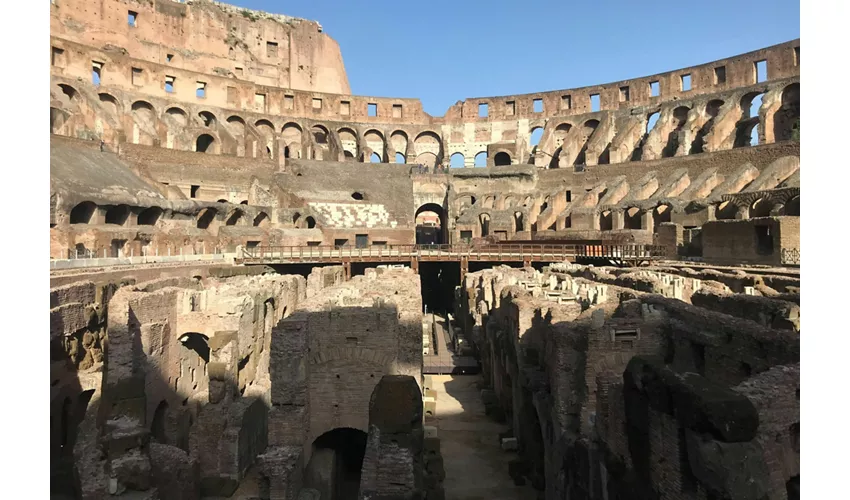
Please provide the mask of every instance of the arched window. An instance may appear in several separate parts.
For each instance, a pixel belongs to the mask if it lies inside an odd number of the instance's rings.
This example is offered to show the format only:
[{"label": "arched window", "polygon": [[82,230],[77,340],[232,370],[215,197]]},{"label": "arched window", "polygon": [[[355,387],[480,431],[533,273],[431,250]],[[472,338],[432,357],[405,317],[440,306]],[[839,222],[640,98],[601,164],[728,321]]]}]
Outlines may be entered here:
[{"label": "arched window", "polygon": [[371,163],[381,163],[381,159],[379,155],[378,154],[373,152],[371,155],[370,160]]},{"label": "arched window", "polygon": [[238,210],[234,210],[226,220],[225,225],[228,226],[234,226],[241,220],[243,216],[243,211],[236,209]]},{"label": "arched window", "polygon": [[405,155],[399,152],[395,152],[395,159],[397,164],[402,164],[406,163]]},{"label": "arched window", "polygon": [[260,212],[253,220],[253,226],[258,227],[267,227],[270,222],[268,215],[264,212]]},{"label": "arched window", "polygon": [[479,215],[481,233],[481,237],[485,237],[489,235],[489,228],[490,218],[489,214],[484,213]]},{"label": "arched window", "polygon": [[78,204],[70,211],[70,224],[89,224],[94,214],[97,207],[93,202],[86,201]]},{"label": "arched window", "polygon": [[211,148],[215,141],[215,140],[211,135],[207,134],[203,134],[197,137],[196,144],[196,151],[204,153],[208,151],[213,152]]},{"label": "arched window", "polygon": [[511,158],[509,154],[505,152],[498,152],[494,157],[494,162],[495,166],[503,166],[511,164]]},{"label": "arched window", "polygon": [[542,127],[536,127],[531,130],[529,145],[535,148],[539,143],[542,137],[544,130]]},{"label": "arched window", "polygon": [[309,216],[305,218],[305,225],[309,228],[315,228],[316,226],[316,222],[314,218],[311,216]]},{"label": "arched window", "polygon": [[522,212],[515,212],[514,216],[515,228],[515,232],[519,232],[524,231],[524,218]]},{"label": "arched window", "polygon": [[624,229],[632,229],[634,230],[641,229],[641,213],[640,209],[635,207],[631,207],[626,210],[624,214]]},{"label": "arched window", "polygon": [[202,229],[208,229],[210,225],[213,221],[217,214],[217,210],[213,208],[208,207],[201,211],[197,221],[197,228]]},{"label": "arched window", "polygon": [[450,168],[464,168],[465,164],[465,158],[463,154],[458,152],[451,155],[450,160]]},{"label": "arched window", "polygon": [[487,153],[482,151],[482,152],[477,153],[474,159],[474,166],[477,167],[486,167],[487,163]]}]

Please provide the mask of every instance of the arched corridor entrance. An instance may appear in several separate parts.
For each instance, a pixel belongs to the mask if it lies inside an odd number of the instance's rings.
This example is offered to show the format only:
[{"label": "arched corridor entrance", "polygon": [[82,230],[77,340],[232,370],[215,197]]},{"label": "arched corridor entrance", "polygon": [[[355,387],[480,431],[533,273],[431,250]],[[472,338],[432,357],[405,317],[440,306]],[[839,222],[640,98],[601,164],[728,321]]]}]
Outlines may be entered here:
[{"label": "arched corridor entrance", "polygon": [[415,214],[416,240],[416,245],[443,244],[447,242],[446,234],[445,211],[442,206],[435,203],[430,203],[420,206]]},{"label": "arched corridor entrance", "polygon": [[306,469],[306,487],[318,490],[322,499],[335,500],[357,500],[359,494],[361,473],[367,440],[367,434],[361,430],[350,428],[336,428],[319,436],[313,443],[311,457]]}]

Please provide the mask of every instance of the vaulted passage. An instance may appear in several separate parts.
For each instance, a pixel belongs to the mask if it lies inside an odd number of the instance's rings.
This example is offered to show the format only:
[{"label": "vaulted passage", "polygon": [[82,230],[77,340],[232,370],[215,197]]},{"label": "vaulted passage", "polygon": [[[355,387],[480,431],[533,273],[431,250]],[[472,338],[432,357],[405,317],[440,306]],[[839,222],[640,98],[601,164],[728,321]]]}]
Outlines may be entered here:
[{"label": "vaulted passage", "polygon": [[361,430],[349,428],[337,428],[323,434],[313,442],[311,458],[307,467],[305,477],[305,486],[318,490],[321,494],[320,498],[331,500],[357,500],[359,491],[361,474],[367,439],[367,434]]}]

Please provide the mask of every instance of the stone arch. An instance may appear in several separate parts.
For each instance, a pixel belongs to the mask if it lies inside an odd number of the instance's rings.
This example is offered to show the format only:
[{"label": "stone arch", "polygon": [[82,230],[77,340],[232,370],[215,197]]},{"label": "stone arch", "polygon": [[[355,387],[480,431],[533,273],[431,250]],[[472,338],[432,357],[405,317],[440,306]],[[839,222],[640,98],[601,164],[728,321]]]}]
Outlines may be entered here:
[{"label": "stone arch", "polygon": [[514,228],[515,232],[520,232],[525,230],[525,226],[523,213],[519,211],[515,211],[513,219],[514,219]]},{"label": "stone arch", "polygon": [[770,216],[772,210],[775,205],[774,200],[767,196],[758,199],[754,201],[750,209],[750,218],[763,217]]},{"label": "stone arch", "polygon": [[442,163],[443,152],[441,136],[432,130],[427,130],[418,134],[414,140],[414,152],[417,156],[417,163],[419,157],[426,153],[430,153],[435,157],[434,165]]},{"label": "stone arch", "polygon": [[121,111],[121,105],[115,97],[108,93],[103,92],[98,94],[99,101],[102,108],[106,110],[114,116],[118,116]]},{"label": "stone arch", "polygon": [[667,222],[671,222],[672,206],[668,204],[658,204],[652,211],[654,232],[658,233],[658,228],[659,224]]},{"label": "stone arch", "polygon": [[340,499],[350,497],[352,491],[356,492],[360,490],[360,484],[368,437],[366,430],[352,427],[336,427],[326,430],[322,428],[322,433],[315,438],[309,451],[310,454],[304,457],[308,460],[305,466],[305,488],[310,488],[318,493],[317,498]]},{"label": "stone arch", "polygon": [[225,226],[234,226],[238,224],[242,221],[244,214],[242,210],[237,208],[237,209],[232,210],[225,220]]},{"label": "stone arch", "polygon": [[347,158],[357,158],[358,146],[357,135],[355,131],[348,127],[344,127],[338,130],[338,134],[343,150],[344,156]]},{"label": "stone arch", "polygon": [[482,168],[487,166],[487,151],[480,151],[475,155],[474,160],[474,167]]},{"label": "stone arch", "polygon": [[217,118],[212,112],[204,110],[199,112],[198,116],[204,126],[208,128],[215,129],[217,125]]},{"label": "stone arch", "polygon": [[130,207],[124,204],[120,204],[112,207],[107,210],[105,214],[105,223],[122,226],[126,225],[130,215]]},{"label": "stone arch", "polygon": [[608,231],[613,230],[613,215],[611,210],[606,210],[599,213],[599,227],[601,231]]},{"label": "stone arch", "polygon": [[185,348],[197,354],[205,363],[209,363],[210,357],[209,337],[208,335],[196,332],[186,332],[178,337],[178,342]]},{"label": "stone arch", "polygon": [[154,106],[148,102],[143,100],[132,102],[131,109],[131,115],[134,123],[133,132],[133,143],[151,146],[155,145],[156,131],[156,112]]},{"label": "stone arch", "polygon": [[260,136],[259,146],[255,156],[262,156],[271,159],[275,158],[274,150],[275,146],[275,127],[269,120],[261,119],[256,121],[254,125]]},{"label": "stone arch", "polygon": [[327,145],[329,142],[329,131],[325,126],[318,124],[311,126],[311,133],[316,144],[323,145]]},{"label": "stone arch", "polygon": [[735,219],[738,209],[736,205],[729,201],[723,201],[718,204],[715,210],[715,218],[718,220],[730,220]]},{"label": "stone arch", "polygon": [[681,132],[687,121],[690,110],[687,106],[679,106],[674,109],[672,114],[673,116],[672,121],[673,125],[672,129],[668,135],[667,142],[661,153],[662,158],[675,156],[680,144],[680,138]]},{"label": "stone arch", "polygon": [[210,229],[211,224],[213,223],[218,212],[215,208],[211,207],[206,207],[200,211],[197,220],[196,227],[200,229]]},{"label": "stone arch", "polygon": [[762,99],[764,92],[760,91],[754,91],[744,94],[739,102],[741,114],[741,118],[738,122],[735,136],[734,147],[743,147],[757,145],[760,141],[760,135],[758,131],[760,120],[760,114]]},{"label": "stone arch", "polygon": [[637,230],[642,229],[642,220],[641,222],[642,211],[637,207],[630,207],[625,210],[623,215],[624,221],[624,229],[628,229]]},{"label": "stone arch", "polygon": [[384,162],[386,151],[386,145],[383,134],[379,131],[375,129],[370,129],[365,132],[363,136],[363,141],[366,146],[366,150],[364,153],[364,162],[365,160],[365,154],[377,154],[381,162]]},{"label": "stone arch", "polygon": [[784,210],[784,215],[789,216],[800,216],[800,195],[796,195],[788,200],[785,205]]},{"label": "stone arch", "polygon": [[218,154],[218,146],[217,142],[213,136],[209,134],[199,134],[195,141],[194,148],[196,152],[203,153]]},{"label": "stone arch", "polygon": [[697,132],[690,148],[689,154],[696,154],[704,152],[705,148],[705,137],[712,129],[714,125],[716,117],[718,116],[722,107],[726,103],[722,100],[718,99],[712,99],[706,104],[705,109],[706,121]]},{"label": "stone arch", "polygon": [[188,115],[185,110],[177,106],[173,106],[168,108],[165,112],[164,118],[166,118],[167,125],[172,126],[186,127],[188,124]]},{"label": "stone arch", "polygon": [[72,86],[61,82],[58,86],[60,90],[67,100],[67,104],[74,102],[79,102],[79,92]]},{"label": "stone arch", "polygon": [[254,219],[252,225],[255,227],[267,228],[270,224],[270,220],[268,216],[265,212],[260,212]]},{"label": "stone arch", "polygon": [[316,227],[316,222],[315,218],[311,216],[307,216],[304,220],[304,224],[307,228],[311,229]]},{"label": "stone arch", "polygon": [[781,103],[780,107],[775,113],[773,118],[774,122],[774,141],[799,140],[800,114],[800,83],[794,83],[784,88],[781,95]]},{"label": "stone arch", "polygon": [[163,214],[163,210],[159,207],[153,206],[142,211],[138,216],[138,225],[148,225],[153,226],[157,224]]},{"label": "stone arch", "polygon": [[[409,138],[407,133],[402,130],[395,130],[390,135],[389,142],[396,154],[396,163],[406,163],[407,159],[407,154],[409,143]],[[404,161],[398,162],[398,156],[400,153]]]},{"label": "stone arch", "polygon": [[432,168],[437,165],[437,156],[434,154],[429,152],[425,152],[416,156],[414,163],[423,165],[429,168]]},{"label": "stone arch", "polygon": [[73,207],[69,215],[69,224],[90,224],[97,208],[96,204],[90,201],[84,201]]},{"label": "stone arch", "polygon": [[583,145],[573,164],[576,165],[586,165],[586,151],[591,138],[596,129],[599,125],[599,120],[591,119],[582,124],[581,135],[579,142]]},{"label": "stone arch", "polygon": [[303,130],[301,126],[294,122],[288,122],[283,127],[281,131],[281,138],[288,152],[288,158],[302,158],[302,148]]},{"label": "stone arch", "polygon": [[459,152],[455,152],[450,157],[450,168],[465,168],[465,158],[463,154]]},{"label": "stone arch", "polygon": [[511,165],[512,160],[510,154],[506,152],[502,151],[495,154],[494,157],[494,166],[506,166]]},{"label": "stone arch", "polygon": [[[426,203],[419,207],[414,214],[414,224],[416,228],[416,244],[443,244],[447,242],[446,233],[447,235],[447,222],[446,211],[443,206],[435,203]],[[439,231],[433,231],[433,228],[424,224],[420,224],[418,219],[420,215],[427,212],[433,212],[438,216],[440,226]]]},{"label": "stone arch", "polygon": [[489,235],[490,231],[490,215],[487,213],[480,213],[479,216],[480,233],[481,237],[485,237]]}]

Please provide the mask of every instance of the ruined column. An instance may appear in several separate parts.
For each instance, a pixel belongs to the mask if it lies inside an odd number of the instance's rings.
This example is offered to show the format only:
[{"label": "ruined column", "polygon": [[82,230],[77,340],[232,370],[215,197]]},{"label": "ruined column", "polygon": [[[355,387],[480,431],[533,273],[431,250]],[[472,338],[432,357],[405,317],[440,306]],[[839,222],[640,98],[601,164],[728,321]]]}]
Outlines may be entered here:
[{"label": "ruined column", "polygon": [[369,430],[361,477],[359,499],[364,500],[411,500],[421,498],[423,489],[423,449],[424,439],[422,394],[416,381],[412,376],[398,375],[384,375],[376,386],[370,399]]}]

